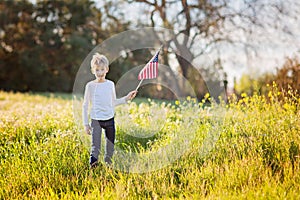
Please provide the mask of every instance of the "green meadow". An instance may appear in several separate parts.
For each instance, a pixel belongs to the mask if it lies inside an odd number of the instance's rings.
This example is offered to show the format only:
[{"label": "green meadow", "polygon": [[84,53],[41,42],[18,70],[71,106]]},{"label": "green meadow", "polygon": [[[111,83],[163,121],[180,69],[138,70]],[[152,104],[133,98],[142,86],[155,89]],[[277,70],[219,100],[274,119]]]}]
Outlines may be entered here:
[{"label": "green meadow", "polygon": [[0,92],[0,199],[300,199],[300,97],[291,91],[284,93],[271,86],[268,96],[254,95],[250,97],[243,93],[241,100],[234,97],[227,103],[213,103],[209,106],[204,106],[205,100],[199,102],[191,98],[181,101],[168,102],[147,100],[134,100],[128,104],[116,108],[117,135],[115,160],[112,168],[102,164],[93,170],[89,169],[89,136],[84,135],[80,122],[74,119],[74,110],[81,109],[74,106],[71,96],[32,94]]}]

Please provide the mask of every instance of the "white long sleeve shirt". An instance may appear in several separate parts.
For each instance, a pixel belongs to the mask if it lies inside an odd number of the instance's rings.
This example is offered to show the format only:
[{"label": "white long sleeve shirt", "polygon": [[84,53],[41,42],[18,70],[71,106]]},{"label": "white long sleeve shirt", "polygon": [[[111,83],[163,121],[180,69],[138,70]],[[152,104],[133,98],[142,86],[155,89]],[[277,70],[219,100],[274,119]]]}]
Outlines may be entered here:
[{"label": "white long sleeve shirt", "polygon": [[116,98],[115,86],[113,82],[109,80],[105,80],[107,81],[98,83],[100,82],[91,81],[86,84],[84,96],[82,113],[83,117],[83,122],[84,126],[89,124],[89,119],[88,114],[89,110],[89,106],[91,106],[90,111],[90,117],[91,119],[100,120],[107,120],[113,117],[114,117],[115,112],[114,107],[120,104],[125,104],[126,102],[126,97],[123,97],[119,99]]}]

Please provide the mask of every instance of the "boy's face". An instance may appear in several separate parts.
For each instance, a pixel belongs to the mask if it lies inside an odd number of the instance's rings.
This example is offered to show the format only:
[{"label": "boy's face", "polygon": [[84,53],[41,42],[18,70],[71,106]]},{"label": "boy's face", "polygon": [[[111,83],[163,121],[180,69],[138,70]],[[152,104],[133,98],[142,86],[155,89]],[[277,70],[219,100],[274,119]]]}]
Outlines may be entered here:
[{"label": "boy's face", "polygon": [[102,66],[96,66],[94,69],[94,74],[98,81],[99,80],[103,80],[101,81],[105,80],[106,75],[108,71],[108,67]]}]

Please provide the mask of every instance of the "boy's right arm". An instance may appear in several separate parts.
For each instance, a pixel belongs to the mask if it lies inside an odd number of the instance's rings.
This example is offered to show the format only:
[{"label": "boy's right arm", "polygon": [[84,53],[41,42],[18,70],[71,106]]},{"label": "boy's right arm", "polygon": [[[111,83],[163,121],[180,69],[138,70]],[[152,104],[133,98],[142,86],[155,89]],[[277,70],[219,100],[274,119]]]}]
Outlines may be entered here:
[{"label": "boy's right arm", "polygon": [[84,97],[82,107],[82,117],[83,123],[85,127],[85,130],[87,134],[90,134],[90,130],[91,130],[90,126],[88,122],[88,114],[89,100],[90,102],[89,95],[90,97],[89,92],[90,92],[89,90],[88,83],[85,88]]},{"label": "boy's right arm", "polygon": [[89,136],[91,133],[91,129],[90,125],[85,125],[85,131]]}]

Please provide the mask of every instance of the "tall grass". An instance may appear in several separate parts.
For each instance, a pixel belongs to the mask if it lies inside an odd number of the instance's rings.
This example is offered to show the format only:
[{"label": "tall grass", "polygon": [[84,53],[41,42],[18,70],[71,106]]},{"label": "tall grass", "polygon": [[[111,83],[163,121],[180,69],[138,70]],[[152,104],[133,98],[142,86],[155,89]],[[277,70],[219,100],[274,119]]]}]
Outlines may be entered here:
[{"label": "tall grass", "polygon": [[[241,100],[233,98],[228,104],[212,105],[209,109],[191,99],[173,104],[152,102],[132,103],[118,107],[116,115],[117,121],[117,136],[116,149],[129,155],[133,153],[140,157],[167,149],[168,145],[173,144],[175,148],[169,148],[167,154],[175,159],[165,165],[158,165],[159,161],[166,162],[166,157],[155,157],[153,167],[149,172],[137,173],[132,169],[146,169],[138,163],[127,165],[121,170],[102,165],[91,171],[88,165],[89,149],[82,140],[82,129],[74,122],[72,100],[53,96],[0,92],[0,199],[148,199],[300,199],[300,149],[300,98],[290,91],[286,95],[279,92],[275,87],[271,87],[268,97],[256,95],[249,97],[244,94]],[[122,159],[116,152],[115,160]],[[155,127],[150,125],[156,123]]]}]

